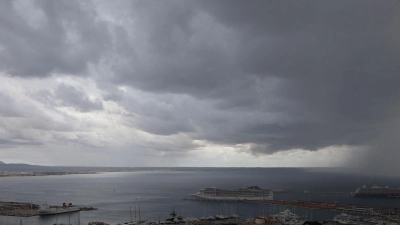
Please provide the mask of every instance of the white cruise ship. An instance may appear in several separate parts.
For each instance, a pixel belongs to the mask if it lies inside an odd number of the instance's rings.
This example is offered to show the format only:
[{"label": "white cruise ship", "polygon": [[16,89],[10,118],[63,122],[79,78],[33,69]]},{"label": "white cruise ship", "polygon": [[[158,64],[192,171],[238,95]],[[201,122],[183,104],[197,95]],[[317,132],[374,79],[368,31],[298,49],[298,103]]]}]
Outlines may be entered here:
[{"label": "white cruise ship", "polygon": [[249,187],[241,188],[238,190],[227,190],[219,189],[215,187],[211,187],[202,189],[196,194],[191,194],[190,196],[196,199],[203,200],[227,201],[253,200],[273,200],[273,194],[272,190],[262,189],[257,186],[251,186]]}]

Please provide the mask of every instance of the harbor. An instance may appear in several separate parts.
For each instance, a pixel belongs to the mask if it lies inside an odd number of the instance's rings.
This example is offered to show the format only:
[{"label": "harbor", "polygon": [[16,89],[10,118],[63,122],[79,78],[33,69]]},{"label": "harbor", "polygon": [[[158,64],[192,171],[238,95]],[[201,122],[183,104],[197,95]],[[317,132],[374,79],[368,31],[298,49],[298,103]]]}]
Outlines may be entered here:
[{"label": "harbor", "polygon": [[[357,198],[347,194],[325,194],[336,192],[350,193],[365,184],[371,184],[366,181],[342,178],[341,187],[336,183],[337,177],[333,178],[324,174],[318,174],[294,170],[292,177],[302,177],[297,180],[292,179],[286,184],[282,184],[282,178],[277,177],[272,173],[266,173],[264,169],[239,172],[225,169],[217,172],[201,171],[158,172],[110,173],[91,175],[24,177],[2,178],[8,182],[0,184],[2,190],[1,199],[2,203],[0,221],[0,225],[22,225],[42,225],[65,224],[78,225],[78,221],[83,225],[97,221],[112,225],[129,223],[133,224],[137,221],[142,221],[143,225],[151,224],[198,223],[244,223],[257,217],[278,215],[282,212],[289,210],[304,220],[331,221],[338,215],[344,213],[361,218],[389,218],[396,219],[398,212],[392,213],[384,213],[399,205],[399,199],[369,198]],[[236,192],[216,191],[220,194],[236,194],[240,188],[257,185],[262,189],[274,190],[272,201],[262,203],[243,201],[221,201],[211,200],[193,201],[185,200],[206,187],[216,187],[223,190],[231,190]],[[80,211],[53,215],[39,216],[38,211],[42,205],[47,204],[59,210],[63,206],[63,202],[80,208]],[[370,213],[354,212],[359,210],[360,206],[364,206],[363,210],[373,207],[373,212],[382,212],[383,216],[375,216]],[[388,179],[376,183],[395,187],[398,181]],[[302,180],[327,180],[317,186]],[[254,188],[245,193],[252,195],[262,191]],[[296,193],[279,193],[279,189],[284,190],[297,190]],[[177,214],[176,219],[171,220],[173,210]],[[267,193],[258,197],[265,198],[271,196]],[[305,189],[319,194],[309,194]],[[86,206],[88,210],[97,208],[97,210],[84,211]],[[279,170],[287,174],[289,170]],[[336,208],[331,208],[336,200]],[[215,189],[211,189],[211,193],[215,193]],[[135,206],[137,213],[135,220]],[[340,207],[345,207],[341,212]],[[235,213],[238,217],[233,217]]]}]

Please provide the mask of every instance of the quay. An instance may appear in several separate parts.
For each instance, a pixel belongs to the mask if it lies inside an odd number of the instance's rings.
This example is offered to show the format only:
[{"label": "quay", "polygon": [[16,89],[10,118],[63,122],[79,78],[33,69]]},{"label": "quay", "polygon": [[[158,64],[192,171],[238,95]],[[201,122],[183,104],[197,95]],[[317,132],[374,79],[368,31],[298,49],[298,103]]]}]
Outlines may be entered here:
[{"label": "quay", "polygon": [[240,200],[220,200],[210,199],[206,199],[190,198],[183,198],[183,200],[194,201],[219,201],[217,202],[226,201],[231,201],[229,202],[236,201],[242,201]]},{"label": "quay", "polygon": [[[34,204],[27,202],[6,202],[0,201],[0,216],[7,216],[26,217],[39,216],[44,215],[43,213],[39,212],[40,206],[36,204]],[[68,210],[61,210],[64,208],[60,206],[49,206],[49,208],[54,208],[52,209],[58,208],[60,209],[58,213],[56,209],[52,214],[60,214],[64,212],[68,212]],[[96,210],[99,208],[91,207],[77,207],[79,212],[80,211],[89,211]],[[65,203],[63,206],[66,207]]]},{"label": "quay", "polygon": [[281,205],[285,206],[294,207],[314,209],[324,210],[337,211],[345,213],[350,213],[367,215],[376,216],[386,216],[384,215],[399,216],[400,214],[400,208],[389,207],[369,206],[364,206],[348,204],[339,204],[335,202],[322,202],[312,201],[298,200],[294,201],[276,200],[249,200],[245,202],[264,204]]},{"label": "quay", "polygon": [[350,192],[332,191],[315,191],[305,190],[301,191],[279,190],[273,190],[274,194],[312,194],[329,195],[341,195],[350,196],[354,195],[354,192]]},{"label": "quay", "polygon": [[40,215],[38,211],[39,207],[38,205],[26,202],[0,202],[0,215],[3,216],[9,216],[28,217]]},{"label": "quay", "polygon": [[[314,209],[334,211],[349,213],[368,215],[374,216],[395,215],[400,217],[400,208],[389,207],[369,206],[364,206],[348,204],[339,204],[335,202],[322,202],[303,200],[288,201],[282,200],[243,200],[241,201],[252,203],[266,204],[279,205],[293,207],[305,208]],[[184,198],[184,200],[195,201],[230,201],[228,200],[224,200],[202,199],[188,198]]]}]

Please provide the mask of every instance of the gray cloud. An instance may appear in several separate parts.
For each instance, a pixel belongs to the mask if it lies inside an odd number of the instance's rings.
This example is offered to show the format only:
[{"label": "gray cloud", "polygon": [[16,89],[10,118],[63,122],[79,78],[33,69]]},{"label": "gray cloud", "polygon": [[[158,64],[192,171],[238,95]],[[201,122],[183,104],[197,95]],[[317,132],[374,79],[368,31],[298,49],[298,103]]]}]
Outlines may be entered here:
[{"label": "gray cloud", "polygon": [[0,55],[0,62],[1,70],[13,75],[24,77],[36,76],[41,77],[48,76],[55,72],[62,73],[68,73],[74,75],[81,75],[87,68],[88,64],[96,63],[107,48],[110,39],[106,23],[97,20],[89,2],[85,3],[69,1],[55,3],[51,1],[2,1],[0,9],[0,44],[1,48]]},{"label": "gray cloud", "polygon": [[56,136],[71,136],[70,133],[77,132],[87,132],[91,125],[66,114],[58,113],[57,118],[53,117],[51,112],[43,110],[29,100],[8,95],[0,91],[0,148],[6,148],[33,145],[44,145],[54,141]]},{"label": "gray cloud", "polygon": [[64,106],[68,106],[72,107],[77,110],[83,112],[87,112],[97,110],[102,110],[103,108],[102,100],[99,98],[92,100],[88,97],[86,93],[72,86],[61,83],[56,89],[54,94],[56,98],[60,101],[60,105]]},{"label": "gray cloud", "polygon": [[8,136],[7,139],[0,139],[0,148],[11,148],[19,146],[22,146],[27,145],[25,146],[32,145],[42,145],[42,143],[35,141],[29,140],[24,140],[16,139],[18,140],[10,139]]},{"label": "gray cloud", "polygon": [[189,133],[194,132],[196,128],[190,122],[192,112],[190,108],[185,108],[186,103],[191,99],[191,97],[167,95],[160,96],[156,95],[146,95],[137,91],[136,95],[129,98],[125,98],[121,103],[127,110],[134,113],[134,118],[128,117],[127,122],[132,126],[137,127],[142,130],[151,133],[159,135],[171,135],[181,133]]},{"label": "gray cloud", "polygon": [[[274,77],[283,81],[285,89],[276,91],[272,94],[283,102],[294,102],[293,106],[286,104],[285,110],[298,111],[297,122],[282,124],[265,124],[263,129],[258,128],[264,123],[259,120],[257,126],[244,122],[235,135],[226,138],[226,142],[266,142],[270,151],[282,150],[295,147],[310,149],[316,149],[336,144],[359,144],[370,139],[372,132],[368,128],[372,123],[381,122],[390,119],[389,115],[382,112],[382,108],[387,108],[397,101],[399,79],[396,73],[399,69],[396,63],[400,58],[399,52],[392,50],[391,46],[398,45],[396,34],[387,24],[397,23],[398,2],[388,1],[381,5],[374,2],[319,2],[311,1],[300,4],[285,2],[258,2],[246,3],[238,1],[230,3],[232,7],[226,7],[226,2],[207,1],[200,4],[219,27],[229,27],[238,38],[239,44],[227,43],[233,50],[213,45],[213,39],[218,43],[218,34],[200,34],[195,38],[211,40],[198,47],[189,42],[197,30],[192,25],[197,15],[191,8],[179,8],[180,15],[192,15],[182,18],[185,24],[179,23],[166,15],[174,14],[175,8],[165,7],[165,13],[143,19],[151,25],[150,29],[160,31],[154,35],[150,31],[151,43],[155,46],[165,43],[175,47],[167,50],[155,47],[154,51],[146,52],[155,64],[145,64],[135,57],[132,64],[119,73],[113,79],[119,83],[128,83],[135,87],[154,92],[186,93],[201,99],[221,99],[222,106],[227,110],[245,105],[244,116],[254,110],[283,112],[280,106],[269,104],[263,109],[260,104],[266,93],[257,93],[257,82],[268,77]],[[161,21],[170,21],[170,29],[164,30]],[[181,36],[177,39],[172,33],[180,31]],[[146,13],[155,9],[152,5],[145,9]],[[172,43],[180,40],[184,48]],[[229,57],[231,52],[241,52],[233,57]],[[237,123],[236,119],[226,123]],[[222,139],[223,134],[216,137]]]},{"label": "gray cloud", "polygon": [[[227,2],[204,1],[196,2],[203,12],[194,11],[190,8],[179,8],[180,15],[192,15],[184,17],[185,24],[175,22],[167,14],[175,15],[175,8],[164,7],[166,14],[149,13],[154,17],[143,19],[151,25],[150,29],[160,31],[154,35],[144,27],[142,31],[150,33],[152,48],[144,53],[149,63],[143,63],[138,50],[131,64],[122,66],[111,80],[119,84],[125,83],[146,91],[186,94],[205,101],[215,100],[220,103],[204,116],[193,113],[190,117],[200,133],[196,133],[193,137],[219,143],[232,144],[253,143],[252,152],[267,153],[295,148],[314,150],[334,145],[375,146],[375,142],[388,122],[399,117],[398,103],[400,80],[398,76],[400,69],[397,63],[400,59],[399,34],[392,24],[399,24],[399,3],[395,1],[386,1],[381,4],[373,1],[340,1],[336,2],[320,1],[310,1],[299,3],[281,1],[277,2],[230,2],[227,8]],[[283,89],[264,92],[258,89],[260,82],[268,82],[271,77],[275,78]],[[197,20],[220,29],[213,33],[202,33],[203,27],[195,26]],[[276,121],[267,120],[271,112],[281,115]],[[210,123],[219,113],[225,114],[219,123]],[[164,24],[156,21],[170,21],[170,28],[165,30],[160,27]],[[170,49],[156,47],[169,42]],[[151,12],[155,8],[149,7],[144,12]],[[222,39],[230,34],[235,38]],[[375,147],[373,151],[386,151]],[[257,112],[257,117],[251,117]],[[203,13],[209,16],[202,17]]]},{"label": "gray cloud", "polygon": [[[193,139],[226,145],[250,144],[253,154],[265,154],[296,148],[314,150],[336,145],[365,146],[368,150],[359,164],[365,167],[380,151],[396,157],[400,154],[394,149],[399,143],[395,135],[397,121],[399,117],[400,79],[399,75],[400,47],[400,4],[396,0],[379,1],[350,1],[220,1],[116,2],[96,1],[92,3],[66,2],[38,2],[29,7],[26,15],[19,13],[26,5],[4,1],[0,17],[0,71],[15,76],[58,76],[62,73],[78,76],[92,76],[106,101],[114,101],[136,117],[128,121],[129,125],[150,133],[162,136],[185,134]],[[103,109],[102,100],[91,100],[83,90],[62,84],[53,93],[41,93],[42,102],[72,107],[83,112]],[[9,112],[2,105],[1,114],[17,115],[15,111]],[[188,141],[182,146],[197,147]],[[37,24],[25,23],[28,17]],[[151,144],[154,149],[161,149]]]},{"label": "gray cloud", "polygon": [[45,90],[41,90],[34,93],[33,95],[36,99],[45,104],[51,107],[63,106],[64,107],[70,107],[78,111],[83,112],[87,112],[94,111],[103,110],[103,104],[102,100],[98,97],[92,98],[92,99],[82,90],[72,86],[64,83],[60,83],[53,91]]},{"label": "gray cloud", "polygon": [[0,92],[0,116],[3,117],[25,117],[27,114],[24,104],[19,104],[12,98],[8,95],[2,92]]}]

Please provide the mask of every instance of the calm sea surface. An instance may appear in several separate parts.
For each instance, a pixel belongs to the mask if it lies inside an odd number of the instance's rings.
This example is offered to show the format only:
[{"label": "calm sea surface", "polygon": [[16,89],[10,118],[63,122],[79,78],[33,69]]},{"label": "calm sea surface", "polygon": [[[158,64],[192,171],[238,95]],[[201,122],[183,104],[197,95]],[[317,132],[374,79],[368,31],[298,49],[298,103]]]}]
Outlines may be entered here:
[{"label": "calm sea surface", "polygon": [[[102,221],[112,224],[122,223],[130,220],[130,208],[141,208],[141,219],[155,220],[167,218],[173,209],[185,217],[199,217],[229,212],[242,214],[241,220],[260,215],[280,212],[283,207],[237,202],[205,202],[184,200],[189,194],[198,192],[201,188],[213,186],[225,189],[236,189],[246,186],[258,185],[263,188],[293,190],[301,191],[305,190],[316,191],[336,191],[353,192],[358,186],[375,184],[383,186],[400,187],[400,180],[393,178],[381,178],[348,174],[335,169],[262,168],[250,168],[233,169],[226,168],[222,169],[180,169],[169,171],[154,170],[134,172],[120,172],[89,175],[75,175],[32,177],[6,177],[0,178],[0,201],[24,201],[39,204],[61,205],[65,202],[80,206],[97,207],[98,210],[52,216],[27,218],[9,217],[0,217],[0,225],[13,225],[21,223],[31,225],[37,224],[48,225],[56,222],[78,224],[78,215],[82,224],[87,224],[91,221]],[[279,200],[297,200],[336,201],[340,203],[354,203],[362,205],[400,206],[400,199],[361,199],[346,195],[294,194],[275,194],[274,199]],[[330,219],[334,216],[334,212],[301,209],[297,208],[295,212],[317,220]]]}]

